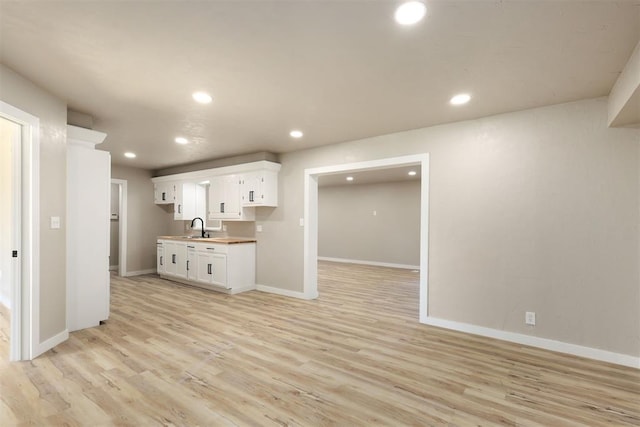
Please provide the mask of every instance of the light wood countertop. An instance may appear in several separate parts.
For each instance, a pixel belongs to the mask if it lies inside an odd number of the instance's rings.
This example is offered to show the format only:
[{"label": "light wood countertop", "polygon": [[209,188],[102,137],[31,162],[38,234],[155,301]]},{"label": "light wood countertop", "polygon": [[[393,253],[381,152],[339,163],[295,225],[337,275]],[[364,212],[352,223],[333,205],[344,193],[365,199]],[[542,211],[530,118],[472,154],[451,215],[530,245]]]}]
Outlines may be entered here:
[{"label": "light wood countertop", "polygon": [[157,239],[168,240],[173,240],[198,243],[197,242],[228,244],[254,243],[258,240],[251,238],[229,237],[218,237],[202,238],[198,237],[192,238],[184,236],[158,236]]}]

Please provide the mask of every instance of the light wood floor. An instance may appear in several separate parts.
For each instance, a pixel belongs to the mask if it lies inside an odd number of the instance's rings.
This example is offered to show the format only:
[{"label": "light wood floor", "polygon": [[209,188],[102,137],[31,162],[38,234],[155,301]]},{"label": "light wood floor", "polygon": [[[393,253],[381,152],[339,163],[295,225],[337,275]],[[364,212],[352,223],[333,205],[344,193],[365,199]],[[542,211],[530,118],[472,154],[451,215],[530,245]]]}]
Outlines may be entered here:
[{"label": "light wood floor", "polygon": [[112,279],[112,315],[106,325],[72,333],[69,340],[31,362],[7,363],[7,311],[0,311],[0,425],[133,425],[243,426],[470,425],[590,425],[640,425],[640,371],[426,326],[417,323],[418,274],[405,270],[321,262],[320,299],[308,302],[254,291],[233,296],[177,285],[153,275]]}]

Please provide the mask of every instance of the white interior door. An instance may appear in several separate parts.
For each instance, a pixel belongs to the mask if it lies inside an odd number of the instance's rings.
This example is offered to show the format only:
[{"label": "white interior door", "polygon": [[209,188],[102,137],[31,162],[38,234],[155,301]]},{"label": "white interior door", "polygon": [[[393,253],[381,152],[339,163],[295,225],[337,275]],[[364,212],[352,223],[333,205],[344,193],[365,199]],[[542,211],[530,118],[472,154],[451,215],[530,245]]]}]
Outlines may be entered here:
[{"label": "white interior door", "polygon": [[2,202],[0,206],[0,303],[4,305],[11,311],[10,352],[10,360],[21,360],[21,338],[19,317],[21,312],[20,302],[21,288],[21,187],[20,173],[21,169],[21,147],[22,125],[0,116],[0,198]]}]

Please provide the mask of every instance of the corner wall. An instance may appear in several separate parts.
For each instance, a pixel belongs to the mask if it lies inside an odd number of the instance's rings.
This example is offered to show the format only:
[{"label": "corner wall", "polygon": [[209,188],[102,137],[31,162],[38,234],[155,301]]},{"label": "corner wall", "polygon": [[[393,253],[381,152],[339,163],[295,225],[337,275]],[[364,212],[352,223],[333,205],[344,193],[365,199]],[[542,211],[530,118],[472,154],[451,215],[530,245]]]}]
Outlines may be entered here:
[{"label": "corner wall", "polygon": [[[258,284],[299,292],[303,289],[303,228],[298,225],[304,211],[304,169],[430,152],[429,316],[493,329],[535,336],[636,357],[640,356],[639,216],[639,169],[640,129],[611,129],[607,127],[607,99],[599,98],[376,137],[280,155],[282,167],[279,177],[280,207],[256,218],[265,226],[258,247]],[[537,312],[537,326],[533,328],[524,325],[524,311]]]}]

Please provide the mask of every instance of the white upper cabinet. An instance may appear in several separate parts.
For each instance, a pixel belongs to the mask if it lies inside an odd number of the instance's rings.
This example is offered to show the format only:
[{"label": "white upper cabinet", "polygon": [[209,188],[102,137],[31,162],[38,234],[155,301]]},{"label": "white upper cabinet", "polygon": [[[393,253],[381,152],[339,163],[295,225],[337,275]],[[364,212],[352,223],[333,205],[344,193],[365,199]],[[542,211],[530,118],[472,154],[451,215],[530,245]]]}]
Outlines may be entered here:
[{"label": "white upper cabinet", "polygon": [[174,220],[190,220],[200,215],[197,211],[197,184],[185,182],[187,183],[177,183],[174,185],[175,189],[174,214]]},{"label": "white upper cabinet", "polygon": [[241,198],[240,194],[242,177],[235,174],[230,175],[215,176],[210,179],[209,192],[209,202],[208,219],[213,220],[217,219],[243,221],[251,221],[255,219],[254,213],[243,209],[240,202]]},{"label": "white upper cabinet", "polygon": [[175,199],[175,187],[173,182],[158,182],[154,184],[154,200],[156,204],[170,204],[174,203]]},{"label": "white upper cabinet", "polygon": [[278,203],[278,191],[277,171],[263,169],[258,171],[248,172],[243,175],[241,186],[241,202],[242,206],[260,206],[277,207]]}]

